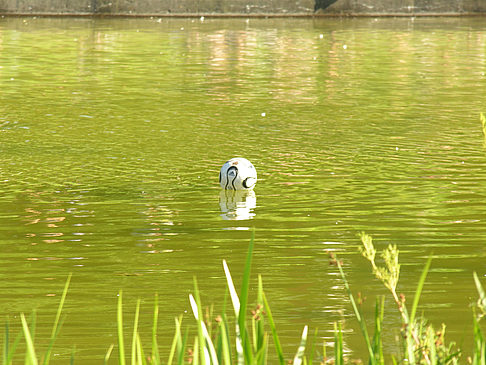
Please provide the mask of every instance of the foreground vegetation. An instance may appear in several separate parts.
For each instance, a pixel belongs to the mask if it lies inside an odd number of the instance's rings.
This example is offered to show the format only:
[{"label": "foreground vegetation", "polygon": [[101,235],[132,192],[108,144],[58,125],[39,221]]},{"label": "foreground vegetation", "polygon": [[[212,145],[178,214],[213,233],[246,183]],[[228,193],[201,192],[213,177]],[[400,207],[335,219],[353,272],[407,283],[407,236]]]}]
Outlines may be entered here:
[{"label": "foreground vegetation", "polygon": [[[182,317],[175,318],[175,332],[169,354],[160,354],[157,339],[158,307],[157,296],[154,306],[151,344],[148,348],[142,345],[138,328],[140,300],[136,307],[130,346],[125,345],[122,293],[119,293],[117,310],[118,344],[109,347],[103,360],[108,363],[114,351],[118,353],[117,360],[119,365],[197,364],[236,364],[240,365],[253,364],[257,365],[270,363],[269,357],[282,365],[288,363],[284,356],[272,312],[264,292],[261,276],[258,277],[256,308],[249,317],[248,299],[252,257],[254,242],[253,237],[250,242],[241,288],[237,294],[227,263],[222,261],[234,315],[228,318],[224,312],[218,318],[217,328],[214,332],[205,320],[196,280],[194,284],[194,294],[189,297],[198,332],[191,339],[187,331],[182,332]],[[383,352],[383,336],[382,325],[384,309],[384,299],[377,299],[372,336],[347,281],[339,259],[330,252],[331,262],[337,266],[345,286],[355,317],[359,324],[368,354],[360,354],[361,362],[372,364],[450,364],[467,363],[477,365],[486,365],[486,342],[480,326],[481,320],[486,313],[486,294],[476,274],[473,276],[480,297],[473,309],[474,348],[470,357],[463,356],[460,350],[445,342],[445,325],[437,330],[423,318],[417,318],[417,308],[424,283],[431,263],[430,258],[426,263],[418,283],[411,307],[407,308],[404,297],[396,293],[400,270],[397,247],[391,244],[381,255],[385,266],[378,266],[375,261],[377,252],[369,235],[362,233],[360,237],[362,242],[361,253],[370,263],[374,274],[391,293],[402,323],[401,330],[402,335],[400,356],[386,358]],[[22,332],[10,343],[9,325],[6,323],[2,359],[4,364],[12,364],[17,347],[23,337],[25,344],[25,365],[49,364],[55,340],[59,333],[62,322],[62,311],[70,280],[69,275],[62,295],[53,326],[47,349],[42,355],[38,353],[33,340],[32,330],[35,326],[35,316],[29,321],[21,314]],[[293,365],[310,364],[343,364],[357,361],[346,358],[343,349],[343,335],[339,324],[335,324],[334,350],[332,354],[326,354],[326,346],[316,346],[317,333],[309,337],[307,325],[303,329],[300,345],[292,361]],[[274,349],[275,353],[269,356],[269,348]],[[74,364],[74,354],[70,360]]]}]

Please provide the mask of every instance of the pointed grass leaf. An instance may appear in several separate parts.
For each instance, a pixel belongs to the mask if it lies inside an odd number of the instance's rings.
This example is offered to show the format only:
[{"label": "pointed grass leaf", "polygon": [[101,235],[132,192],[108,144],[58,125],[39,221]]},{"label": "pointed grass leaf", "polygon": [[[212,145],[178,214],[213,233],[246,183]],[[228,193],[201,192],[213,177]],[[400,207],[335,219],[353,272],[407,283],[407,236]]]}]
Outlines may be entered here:
[{"label": "pointed grass leaf", "polygon": [[221,346],[222,356],[222,363],[226,365],[231,365],[231,341],[228,332],[228,328],[227,323],[224,316],[223,317],[220,323]]},{"label": "pointed grass leaf", "polygon": [[[202,365],[211,365],[206,362],[206,357],[204,351],[206,347],[205,343],[205,339],[202,328],[201,323],[203,317],[202,313],[202,309],[200,305],[201,302],[199,292],[198,285],[196,277],[193,278],[194,284],[194,296],[192,295],[189,296],[191,307],[194,313],[197,323],[197,327],[199,343],[199,354]],[[193,303],[197,304],[194,307]]]},{"label": "pointed grass leaf", "polygon": [[318,336],[318,329],[316,328],[313,336],[311,340],[311,345],[309,357],[308,364],[311,365],[313,364],[314,355],[316,350],[315,349],[316,340]]},{"label": "pointed grass leaf", "polygon": [[27,322],[23,313],[21,313],[21,319],[22,327],[26,344],[27,351],[26,354],[26,362],[29,364],[33,365],[37,365],[38,363],[37,357],[35,352],[35,348],[33,342],[32,336],[28,326]]},{"label": "pointed grass leaf", "polygon": [[[169,359],[168,357],[167,365],[171,365],[175,355],[178,348],[180,349],[182,348],[182,344],[180,328],[181,328],[182,317],[181,315],[178,319],[176,316],[175,321],[176,329],[174,335],[171,347],[169,354]],[[197,356],[197,354],[194,355]]]},{"label": "pointed grass leaf", "polygon": [[186,330],[183,337],[179,347],[178,348],[178,365],[183,365],[184,363],[184,358],[186,353],[186,349],[188,338],[189,337],[188,334],[189,330],[187,328]]},{"label": "pointed grass leaf", "polygon": [[152,365],[159,365],[160,363],[160,358],[158,348],[157,337],[158,315],[159,313],[158,296],[159,295],[155,294],[154,303],[153,321],[152,330],[152,338],[151,355],[151,359]]},{"label": "pointed grass leaf", "polygon": [[253,251],[254,243],[254,232],[253,230],[248,250],[244,271],[241,290],[240,297],[240,308],[239,312],[238,319],[239,326],[242,331],[245,327],[246,317],[246,312],[248,301],[248,296],[251,271],[251,267]]},{"label": "pointed grass leaf", "polygon": [[384,314],[384,303],[385,299],[383,296],[381,299],[377,298],[375,306],[375,331],[373,337],[373,351],[377,364],[384,364],[383,348],[382,337],[382,326]]},{"label": "pointed grass leaf", "polygon": [[207,330],[207,328],[204,322],[200,316],[200,305],[196,301],[192,295],[189,295],[190,302],[193,312],[205,341],[205,345],[203,349],[204,351],[204,357],[207,364],[217,365],[218,363],[217,355],[212,341]]},{"label": "pointed grass leaf", "polygon": [[50,360],[52,350],[55,340],[59,333],[62,323],[60,320],[61,315],[65,300],[68,290],[72,275],[70,272],[66,281],[59,305],[57,310],[55,319],[51,333],[51,335],[47,351],[45,352],[43,364],[48,365]]},{"label": "pointed grass leaf", "polygon": [[114,344],[111,344],[106,353],[104,358],[104,362],[102,362],[106,365],[107,365],[114,347]]},{"label": "pointed grass leaf", "polygon": [[368,352],[370,360],[370,364],[375,364],[375,357],[372,345],[371,344],[367,329],[366,323],[359,310],[346,278],[339,259],[336,258],[336,263],[344,283],[345,288],[349,298],[356,318],[360,326],[362,334],[364,338]]},{"label": "pointed grass leaf", "polygon": [[473,273],[473,274],[475,285],[479,295],[478,304],[479,307],[483,313],[486,313],[486,294],[480,281],[476,272]]},{"label": "pointed grass leaf", "polygon": [[123,319],[123,312],[122,295],[122,291],[120,291],[118,295],[117,308],[117,325],[118,347],[119,359],[118,361],[119,365],[125,365],[125,353],[124,342]]},{"label": "pointed grass leaf", "polygon": [[146,365],[146,362],[144,353],[143,348],[141,344],[140,336],[137,332],[136,339],[136,353],[137,355],[136,360],[136,364],[139,365]]},{"label": "pointed grass leaf", "polygon": [[299,347],[293,361],[293,365],[301,365],[302,363],[305,352],[306,342],[307,340],[308,326],[305,326],[302,334],[300,346]]},{"label": "pointed grass leaf", "polygon": [[263,339],[262,345],[259,348],[255,355],[255,363],[259,365],[265,365],[267,364],[268,342],[268,337],[266,334]]},{"label": "pointed grass leaf", "polygon": [[411,312],[409,322],[410,320],[410,324],[413,324],[415,319],[416,312],[418,305],[419,300],[421,295],[424,284],[430,267],[432,259],[432,257],[429,257],[423,270],[417,286],[416,292],[415,293]]},{"label": "pointed grass leaf", "polygon": [[263,293],[263,300],[265,311],[267,315],[268,320],[272,334],[276,351],[278,356],[279,364],[281,365],[285,365],[285,361],[281,345],[276,328],[273,318],[271,310],[265,295],[265,293]]},{"label": "pointed grass leaf", "polygon": [[138,326],[140,307],[140,299],[137,300],[134,322],[132,337],[131,359],[131,364],[133,365],[137,364],[137,342],[138,330]]},{"label": "pointed grass leaf", "polygon": [[230,295],[235,313],[236,316],[238,316],[240,309],[240,302],[235,288],[233,282],[228,266],[225,260],[223,260],[223,267],[225,274]]},{"label": "pointed grass leaf", "polygon": [[67,279],[64,287],[59,305],[57,310],[54,324],[51,333],[51,338],[55,338],[58,327],[59,322],[62,311],[69,287],[72,276],[72,273],[70,273]]},{"label": "pointed grass leaf", "polygon": [[4,361],[3,364],[8,365],[12,364],[13,360],[13,357],[15,353],[16,349],[22,338],[22,332],[19,332],[16,337],[12,345],[10,347],[9,342],[9,336],[10,338],[9,331],[10,333],[9,328],[10,328],[9,323],[8,316],[7,319],[5,327],[4,349],[4,352],[3,357]]},{"label": "pointed grass leaf", "polygon": [[334,354],[335,358],[334,361],[335,365],[342,365],[344,364],[343,343],[343,338],[342,333],[341,324],[334,323]]},{"label": "pointed grass leaf", "polygon": [[228,288],[233,306],[236,318],[236,325],[235,323],[236,331],[236,341],[237,363],[240,365],[244,365],[244,356],[243,343],[239,324],[240,302],[235,288],[233,282],[230,271],[227,264],[225,260],[223,260],[223,268],[224,270]]}]

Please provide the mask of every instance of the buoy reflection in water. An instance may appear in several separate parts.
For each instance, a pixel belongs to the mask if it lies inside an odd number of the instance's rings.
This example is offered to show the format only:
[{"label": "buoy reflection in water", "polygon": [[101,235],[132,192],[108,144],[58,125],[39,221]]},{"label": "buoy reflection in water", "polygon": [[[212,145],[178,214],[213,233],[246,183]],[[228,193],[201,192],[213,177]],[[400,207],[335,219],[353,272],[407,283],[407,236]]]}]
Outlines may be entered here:
[{"label": "buoy reflection in water", "polygon": [[256,206],[256,196],[254,190],[221,190],[220,195],[220,199],[221,217],[226,220],[244,220],[251,219],[255,216],[254,209]]}]

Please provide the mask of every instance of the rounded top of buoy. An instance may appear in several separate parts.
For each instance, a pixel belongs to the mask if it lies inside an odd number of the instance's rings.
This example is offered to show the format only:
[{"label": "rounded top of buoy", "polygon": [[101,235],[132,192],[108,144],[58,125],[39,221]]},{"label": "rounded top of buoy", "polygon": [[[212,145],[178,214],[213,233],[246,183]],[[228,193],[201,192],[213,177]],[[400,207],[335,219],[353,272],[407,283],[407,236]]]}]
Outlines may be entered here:
[{"label": "rounded top of buoy", "polygon": [[219,178],[220,185],[223,189],[238,190],[246,190],[253,189],[257,181],[257,176],[256,169],[250,161],[241,157],[237,157],[229,160],[221,167]]}]

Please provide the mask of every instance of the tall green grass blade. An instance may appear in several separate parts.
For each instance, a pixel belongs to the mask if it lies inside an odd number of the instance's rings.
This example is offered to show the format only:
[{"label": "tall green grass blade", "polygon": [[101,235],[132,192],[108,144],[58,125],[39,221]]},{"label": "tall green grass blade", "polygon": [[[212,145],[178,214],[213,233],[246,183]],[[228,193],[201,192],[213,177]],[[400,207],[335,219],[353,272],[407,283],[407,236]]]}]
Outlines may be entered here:
[{"label": "tall green grass blade", "polygon": [[[416,365],[415,351],[418,346],[418,341],[417,336],[414,332],[415,324],[416,310],[417,310],[419,301],[425,281],[433,258],[429,257],[423,270],[421,276],[419,280],[412,305],[410,316],[408,316],[406,342],[405,340],[406,347],[407,359],[410,365]],[[430,360],[427,353],[422,348],[422,354],[427,364],[430,364]],[[406,310],[405,312],[406,307],[403,306],[404,311],[406,320],[407,320]]]},{"label": "tall green grass blade", "polygon": [[267,358],[268,350],[267,352],[268,346],[268,337],[269,336],[265,335],[262,343],[255,355],[255,363],[258,365],[266,365],[267,363]]},{"label": "tall green grass blade", "polygon": [[247,333],[246,324],[246,316],[248,301],[248,297],[250,281],[251,270],[251,266],[253,254],[254,242],[254,232],[253,230],[248,249],[244,271],[243,276],[240,297],[240,308],[238,316],[238,322],[241,333],[242,339],[242,343],[243,347],[246,357],[247,361],[252,362],[253,360],[253,355],[250,341],[249,337]]},{"label": "tall green grass blade", "polygon": [[186,329],[185,333],[181,341],[180,347],[178,349],[178,365],[180,365],[184,364],[184,357],[186,353],[186,349],[188,337],[188,329]]},{"label": "tall green grass blade", "polygon": [[315,352],[316,351],[315,348],[316,341],[318,334],[318,330],[316,327],[314,334],[312,338],[312,342],[311,342],[309,358],[308,363],[309,365],[313,365],[313,361]]},{"label": "tall green grass blade", "polygon": [[325,365],[327,362],[327,353],[326,348],[327,344],[325,340],[323,341],[322,356],[322,361]]},{"label": "tall green grass blade", "polygon": [[32,336],[28,326],[27,322],[23,313],[21,313],[20,318],[21,316],[22,330],[23,328],[24,338],[25,338],[27,351],[26,352],[26,362],[27,364],[36,365],[38,364],[37,355],[36,357],[35,348],[33,342]]},{"label": "tall green grass blade", "polygon": [[267,316],[272,334],[276,351],[278,356],[279,364],[284,365],[285,365],[285,361],[280,341],[277,332],[272,313],[270,307],[266,298],[265,294],[263,292],[263,300],[264,306]]},{"label": "tall green grass blade", "polygon": [[48,348],[45,355],[44,354],[44,359],[43,364],[45,365],[49,364],[50,359],[52,350],[55,340],[59,334],[61,328],[63,323],[63,320],[61,320],[56,326],[56,332],[53,334],[52,335],[49,342]]},{"label": "tall green grass blade", "polygon": [[117,309],[117,329],[118,341],[119,365],[125,365],[126,361],[125,360],[124,335],[123,326],[123,312],[122,295],[122,291],[120,291],[118,296]]},{"label": "tall green grass blade", "polygon": [[[31,314],[29,318],[29,323],[26,322],[28,325],[30,336],[32,343],[34,343],[36,327],[36,322],[37,318],[36,314],[36,310],[34,309]],[[27,365],[31,365],[31,364],[28,351],[26,351],[24,355],[25,360],[23,361]],[[24,333],[24,337],[25,339],[25,335]]]},{"label": "tall green grass blade", "polygon": [[355,316],[359,324],[365,341],[369,356],[370,360],[370,364],[376,364],[375,355],[370,340],[368,333],[367,328],[365,321],[360,312],[356,303],[353,295],[350,289],[349,284],[346,278],[343,270],[339,260],[336,260],[337,265],[344,283],[346,291],[350,300]]},{"label": "tall green grass blade", "polygon": [[473,275],[475,285],[479,295],[478,305],[484,314],[485,312],[486,314],[486,294],[484,290],[476,272],[474,272]]},{"label": "tall green grass blade", "polygon": [[158,315],[159,313],[158,296],[157,294],[155,295],[154,304],[153,322],[152,331],[152,348],[151,357],[152,365],[159,365],[160,363],[160,357],[158,348],[157,337]]},{"label": "tall green grass blade", "polygon": [[140,299],[138,299],[136,305],[135,315],[134,322],[132,338],[131,357],[131,365],[135,365],[137,360],[137,346],[138,326],[139,317],[140,305]]},{"label": "tall green grass blade", "polygon": [[203,316],[201,307],[199,304],[201,303],[200,298],[198,286],[196,278],[194,276],[194,296],[190,295],[189,297],[192,310],[198,324],[197,328],[198,330],[199,346],[201,365],[211,365],[206,361],[208,358],[206,355],[207,351],[205,342],[205,338],[202,325],[201,326]]},{"label": "tall green grass blade", "polygon": [[415,320],[416,312],[424,284],[431,264],[432,259],[433,258],[429,257],[423,270],[417,286],[416,292],[415,293],[411,311],[410,317],[409,321],[412,326]]},{"label": "tall green grass blade", "polygon": [[234,310],[236,319],[236,330],[235,328],[236,336],[236,343],[237,361],[238,365],[244,365],[244,357],[243,344],[241,332],[239,324],[240,303],[238,295],[234,286],[230,271],[227,264],[225,260],[223,260],[223,266],[227,282],[227,284]]},{"label": "tall green grass blade", "polygon": [[343,341],[342,331],[341,326],[341,324],[334,323],[334,334],[335,332],[334,339],[334,349],[335,361],[335,365],[344,365]]},{"label": "tall green grass blade", "polygon": [[228,288],[236,317],[238,317],[240,309],[240,303],[238,295],[234,286],[234,285],[230,271],[227,264],[225,260],[223,260],[223,268],[224,270]]},{"label": "tall green grass blade", "polygon": [[203,340],[206,341],[202,343],[205,352],[204,354],[206,363],[208,364],[217,365],[218,363],[217,355],[215,350],[214,345],[210,337],[206,326],[201,316],[201,312],[200,303],[197,303],[193,296],[191,295],[189,296],[191,305],[194,315],[198,323],[198,327],[200,331],[204,337]]},{"label": "tall green grass blade", "polygon": [[484,342],[481,344],[480,361],[480,365],[486,365],[486,344]]},{"label": "tall green grass blade", "polygon": [[474,349],[472,365],[481,365],[486,362],[486,356],[485,352],[486,344],[479,322],[486,311],[486,294],[476,272],[474,272],[473,275],[474,280],[479,297],[477,304],[477,308],[481,311],[480,315],[476,313],[476,308],[473,306],[473,327]]},{"label": "tall green grass blade", "polygon": [[32,339],[34,342],[35,337],[37,322],[36,310],[34,309],[31,315],[30,320],[31,325],[30,326],[30,330]]},{"label": "tall green grass blade", "polygon": [[54,324],[51,333],[51,339],[56,337],[56,335],[58,331],[58,326],[62,311],[67,294],[72,276],[72,273],[70,273],[67,279],[64,287],[59,305],[57,311]]},{"label": "tall green grass blade", "polygon": [[254,315],[251,319],[251,332],[252,336],[251,337],[252,341],[253,351],[258,351],[258,338],[257,340],[258,335],[258,331],[257,326],[258,326],[257,322],[257,319]]},{"label": "tall green grass blade", "polygon": [[225,290],[225,294],[223,300],[220,318],[219,322],[219,329],[217,341],[217,349],[218,357],[220,364],[225,363],[225,359],[227,355],[229,361],[232,357],[231,352],[232,342],[229,329],[228,322],[226,315],[226,309],[228,296],[229,292]]},{"label": "tall green grass blade", "polygon": [[308,326],[305,326],[302,334],[300,346],[299,347],[293,361],[293,365],[300,365],[302,364],[305,352],[306,344],[307,340]]},{"label": "tall green grass blade", "polygon": [[375,329],[373,337],[373,351],[375,355],[376,362],[379,364],[384,364],[383,348],[382,337],[382,327],[384,312],[384,302],[385,298],[383,296],[380,301],[377,297],[375,308]]},{"label": "tall green grass blade", "polygon": [[229,336],[228,325],[224,315],[220,324],[221,346],[222,357],[222,361],[221,362],[226,365],[231,365],[231,340]]},{"label": "tall green grass blade", "polygon": [[141,344],[140,336],[137,332],[136,339],[136,349],[137,358],[136,356],[137,365],[144,365],[148,364],[146,362],[144,353],[143,348]]},{"label": "tall green grass blade", "polygon": [[263,342],[265,338],[266,334],[264,326],[264,317],[261,312],[264,306],[263,303],[263,285],[262,276],[258,274],[258,280],[257,303],[257,307],[255,311],[256,326],[255,330],[256,334],[256,343],[255,352],[258,352],[260,348],[264,346]]},{"label": "tall green grass blade", "polygon": [[112,353],[114,346],[114,344],[111,344],[106,353],[104,359],[104,365],[107,365]]},{"label": "tall green grass blade", "polygon": [[[179,319],[175,318],[176,329],[174,335],[170,351],[169,356],[167,363],[167,365],[171,365],[173,360],[176,353],[176,349],[178,348],[182,348],[182,344],[180,328],[181,328],[182,316],[180,316]],[[197,357],[197,354],[193,355]]]}]

